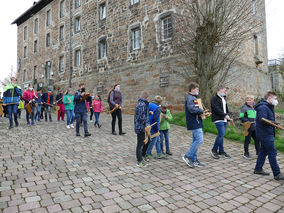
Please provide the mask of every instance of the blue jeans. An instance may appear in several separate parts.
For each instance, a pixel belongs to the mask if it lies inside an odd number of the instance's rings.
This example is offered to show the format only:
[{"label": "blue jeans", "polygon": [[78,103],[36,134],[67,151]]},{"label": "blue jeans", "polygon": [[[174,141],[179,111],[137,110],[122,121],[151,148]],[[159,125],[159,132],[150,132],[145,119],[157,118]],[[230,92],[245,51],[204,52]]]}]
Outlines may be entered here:
[{"label": "blue jeans", "polygon": [[66,110],[67,118],[67,125],[73,124],[73,123],[75,119],[75,114],[73,110]]},{"label": "blue jeans", "polygon": [[95,116],[95,121],[94,125],[98,125],[99,127],[99,120],[100,112],[94,112]]},{"label": "blue jeans", "polygon": [[226,130],[227,124],[226,122],[219,122],[215,123],[215,124],[218,131],[218,135],[217,136],[213,147],[212,150],[217,152],[219,148],[219,153],[223,153],[224,151],[223,142],[224,144],[224,138]]},{"label": "blue jeans", "polygon": [[40,121],[41,110],[41,106],[39,103],[36,108],[36,111],[35,120],[39,119],[37,120]]},{"label": "blue jeans", "polygon": [[161,150],[163,153],[163,141],[165,137],[166,152],[169,152],[170,151],[169,144],[169,130],[160,130],[160,136]]},{"label": "blue jeans", "polygon": [[193,139],[192,144],[191,146],[186,154],[186,155],[189,159],[190,157],[193,162],[197,161],[197,155],[199,146],[202,144],[203,140],[203,133],[202,128],[197,128],[199,129],[192,130],[192,135]]},{"label": "blue jeans", "polygon": [[156,146],[157,154],[160,155],[162,154],[160,141],[160,137],[158,136],[153,138],[152,138],[146,152],[146,155],[150,155],[155,144],[156,144]]},{"label": "blue jeans", "polygon": [[76,118],[76,133],[79,133],[80,125],[83,120],[84,129],[84,132],[87,133],[88,133],[88,129],[87,120],[88,117],[87,112],[76,112],[75,116]]},{"label": "blue jeans", "polygon": [[30,124],[30,119],[29,119],[31,115],[31,120],[33,125],[34,123],[34,118],[35,106],[31,106],[32,111],[30,115],[27,110],[26,108],[26,118],[27,124]]},{"label": "blue jeans", "polygon": [[12,114],[14,114],[14,119],[16,123],[17,121],[17,115],[18,105],[14,104],[10,104],[12,105],[7,105],[7,109],[8,113],[10,126],[13,126],[13,119]]},{"label": "blue jeans", "polygon": [[259,141],[261,142],[260,151],[257,160],[255,168],[255,171],[261,171],[263,168],[264,162],[265,164],[266,156],[268,155],[269,162],[274,176],[276,176],[280,173],[280,169],[276,159],[277,153],[274,142],[274,138],[273,137],[270,139],[268,139],[264,141]]},{"label": "blue jeans", "polygon": [[90,120],[92,120],[94,112],[93,109],[94,108],[90,108]]}]

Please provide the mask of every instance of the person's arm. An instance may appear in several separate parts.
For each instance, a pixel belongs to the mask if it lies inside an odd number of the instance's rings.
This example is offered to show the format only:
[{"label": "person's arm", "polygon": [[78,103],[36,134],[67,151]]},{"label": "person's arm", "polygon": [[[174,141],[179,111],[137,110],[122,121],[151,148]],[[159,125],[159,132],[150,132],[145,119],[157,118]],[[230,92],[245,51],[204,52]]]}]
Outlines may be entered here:
[{"label": "person's arm", "polygon": [[257,112],[257,116],[260,120],[262,124],[266,126],[270,126],[269,124],[262,120],[262,118],[268,119],[269,121],[268,116],[268,112],[266,108],[264,107],[259,107],[259,110]]},{"label": "person's arm", "polygon": [[113,99],[114,97],[114,93],[113,90],[110,94],[110,102],[112,105],[116,105],[116,104]]},{"label": "person's arm", "polygon": [[158,122],[156,124],[152,126],[152,129],[156,132],[160,131],[159,130],[158,120],[161,112],[160,108],[157,108],[154,113],[153,116],[152,123]]},{"label": "person's arm", "polygon": [[199,115],[203,114],[203,110],[198,107],[196,107],[193,99],[189,96],[187,98],[187,108],[190,113]]},{"label": "person's arm", "polygon": [[245,108],[247,107],[243,106],[241,109],[240,114],[240,119],[242,123],[244,123],[248,121],[247,113]]},{"label": "person's arm", "polygon": [[172,115],[170,111],[171,110],[167,110],[166,114],[167,118],[166,119],[167,121],[171,121],[172,119]]}]

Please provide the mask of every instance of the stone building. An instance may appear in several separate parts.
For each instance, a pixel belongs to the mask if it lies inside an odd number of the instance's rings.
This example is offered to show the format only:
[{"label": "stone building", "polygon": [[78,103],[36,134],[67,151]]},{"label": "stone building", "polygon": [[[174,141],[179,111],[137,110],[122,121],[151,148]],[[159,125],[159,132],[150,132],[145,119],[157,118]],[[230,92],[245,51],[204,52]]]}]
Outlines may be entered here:
[{"label": "stone building", "polygon": [[[71,82],[73,88],[77,88],[80,82],[85,82],[88,91],[101,94],[105,101],[108,89],[117,82],[121,84],[121,89],[124,96],[124,105],[133,110],[140,92],[146,88],[151,90],[153,96],[159,94],[165,97],[174,110],[183,110],[184,98],[187,92],[187,83],[179,74],[182,69],[178,61],[180,56],[172,52],[172,38],[174,34],[174,13],[178,13],[183,9],[179,1],[171,0],[153,0],[149,1],[141,0],[40,0],[25,12],[12,23],[18,26],[18,78],[23,87],[32,82],[37,87],[50,86],[67,88]],[[272,86],[267,66],[267,49],[264,0],[252,0],[252,7],[257,10],[263,20],[263,33],[255,34],[245,47],[243,51],[243,56],[238,65],[232,71],[238,77],[228,82],[232,88],[230,97],[232,102],[240,104],[242,96],[247,90],[259,97]]]}]

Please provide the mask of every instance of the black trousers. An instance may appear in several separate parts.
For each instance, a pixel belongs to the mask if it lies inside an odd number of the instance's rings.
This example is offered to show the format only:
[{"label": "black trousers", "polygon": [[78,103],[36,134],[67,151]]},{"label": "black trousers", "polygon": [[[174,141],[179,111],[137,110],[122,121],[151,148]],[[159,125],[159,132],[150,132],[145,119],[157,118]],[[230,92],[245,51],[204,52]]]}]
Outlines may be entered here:
[{"label": "black trousers", "polygon": [[115,132],[115,128],[116,118],[117,116],[118,120],[119,133],[122,133],[122,114],[121,109],[119,109],[115,110],[112,114],[112,132]]},{"label": "black trousers", "polygon": [[[144,144],[142,151],[142,156],[145,157],[146,156],[146,152],[148,148],[149,144],[151,140],[149,136],[148,141],[148,143],[146,144]],[[144,135],[144,137],[145,137],[145,136]]]},{"label": "black trousers", "polygon": [[144,132],[142,133],[138,133],[137,136],[137,143],[136,152],[137,162],[141,162],[142,160],[143,147],[144,145],[145,134]]},{"label": "black trousers", "polygon": [[257,138],[256,136],[256,132],[255,130],[253,131],[249,131],[249,133],[245,138],[244,147],[244,151],[245,153],[249,153],[249,146],[251,139],[252,137],[255,143],[255,147],[256,153],[258,155],[260,148],[260,142]]}]

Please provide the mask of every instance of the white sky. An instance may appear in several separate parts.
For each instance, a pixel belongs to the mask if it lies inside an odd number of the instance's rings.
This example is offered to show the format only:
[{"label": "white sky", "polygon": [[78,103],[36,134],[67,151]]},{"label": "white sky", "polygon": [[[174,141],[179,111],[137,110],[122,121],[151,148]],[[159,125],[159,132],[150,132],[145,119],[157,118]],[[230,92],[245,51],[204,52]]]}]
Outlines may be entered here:
[{"label": "white sky", "polygon": [[[0,45],[1,49],[0,54],[0,79],[2,79],[9,75],[12,65],[15,71],[17,68],[17,25],[10,25],[14,20],[29,8],[30,8],[35,0],[12,0],[4,1],[2,0],[0,11],[0,24],[1,28],[0,39]],[[284,0],[266,0],[267,29],[268,39],[268,58],[270,59],[279,58],[280,54],[284,52],[284,29],[283,25],[284,15]],[[0,91],[2,90],[0,87]]]}]

